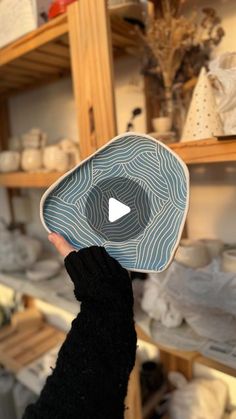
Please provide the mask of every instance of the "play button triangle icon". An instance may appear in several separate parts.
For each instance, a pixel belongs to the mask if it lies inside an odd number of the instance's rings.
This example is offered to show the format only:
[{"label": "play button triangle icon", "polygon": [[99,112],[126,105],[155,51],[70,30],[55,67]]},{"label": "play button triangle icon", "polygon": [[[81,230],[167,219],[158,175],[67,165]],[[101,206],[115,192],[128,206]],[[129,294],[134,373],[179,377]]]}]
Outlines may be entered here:
[{"label": "play button triangle icon", "polygon": [[122,203],[114,198],[110,198],[109,201],[109,220],[110,222],[114,222],[116,221],[127,214],[131,211],[130,207]]}]

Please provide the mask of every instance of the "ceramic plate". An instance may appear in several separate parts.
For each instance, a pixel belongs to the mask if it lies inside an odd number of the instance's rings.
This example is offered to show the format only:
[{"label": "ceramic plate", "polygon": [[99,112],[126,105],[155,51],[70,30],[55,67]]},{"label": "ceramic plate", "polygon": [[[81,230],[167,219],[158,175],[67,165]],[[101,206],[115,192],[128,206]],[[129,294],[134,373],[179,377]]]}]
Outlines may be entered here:
[{"label": "ceramic plate", "polygon": [[[189,177],[187,167],[177,155],[162,143],[147,135],[134,133],[125,133],[114,138],[103,147],[59,179],[46,191],[41,200],[40,210],[42,223],[48,232],[53,231],[60,233],[77,249],[95,245],[102,246],[126,268],[134,271],[149,272],[153,271],[160,272],[167,268],[173,258],[179,242],[187,213],[189,198]],[[108,215],[108,202],[111,197],[131,208],[131,212],[115,222],[109,222]]]}]

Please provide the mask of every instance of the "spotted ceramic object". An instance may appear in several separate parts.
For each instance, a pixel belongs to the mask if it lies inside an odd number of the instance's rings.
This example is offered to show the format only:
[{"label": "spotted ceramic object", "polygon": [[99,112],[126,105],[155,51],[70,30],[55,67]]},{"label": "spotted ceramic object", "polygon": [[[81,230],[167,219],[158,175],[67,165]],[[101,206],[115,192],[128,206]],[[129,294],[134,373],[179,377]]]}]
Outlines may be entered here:
[{"label": "spotted ceramic object", "polygon": [[[189,200],[189,174],[186,166],[176,154],[162,143],[147,135],[134,133],[125,133],[114,138],[104,146],[59,179],[45,192],[41,200],[40,210],[42,223],[48,232],[54,231],[61,234],[77,249],[94,245],[103,246],[107,249],[108,253],[119,261],[123,267],[133,271],[150,272],[160,272],[167,268],[173,258],[179,242],[187,213]],[[150,214],[147,225],[136,237],[122,241],[113,241],[108,239],[97,230],[92,228],[86,217],[86,205],[88,198],[95,187],[103,181],[107,182],[120,177],[131,180],[130,184],[137,183],[148,197],[150,204]],[[95,216],[100,217],[102,209],[97,207],[92,209]],[[126,191],[128,195],[132,194],[132,187]]]}]

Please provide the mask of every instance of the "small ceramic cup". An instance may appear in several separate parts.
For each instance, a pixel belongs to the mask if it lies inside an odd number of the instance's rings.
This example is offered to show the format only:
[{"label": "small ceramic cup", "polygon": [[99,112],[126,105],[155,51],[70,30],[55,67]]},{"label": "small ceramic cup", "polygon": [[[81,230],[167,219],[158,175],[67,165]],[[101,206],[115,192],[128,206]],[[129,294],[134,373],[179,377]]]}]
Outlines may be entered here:
[{"label": "small ceramic cup", "polygon": [[230,250],[225,250],[222,255],[222,259],[221,266],[223,272],[229,272],[236,273],[236,249],[228,249]]},{"label": "small ceramic cup", "polygon": [[55,170],[61,172],[65,172],[69,167],[69,157],[67,153],[65,151],[61,150],[59,146],[55,145],[50,145],[52,146],[48,146],[44,149],[43,156],[43,163],[45,168],[52,171]]},{"label": "small ceramic cup", "polygon": [[21,166],[23,170],[29,172],[37,170],[39,170],[42,166],[43,161],[42,156],[42,151],[37,149],[33,149],[29,148],[31,149],[25,149],[22,153],[21,162]]},{"label": "small ceramic cup", "polygon": [[159,117],[155,118],[152,119],[152,124],[155,131],[158,132],[163,133],[168,132],[171,130],[172,122],[171,118],[167,116],[163,117]]},{"label": "small ceramic cup", "polygon": [[209,253],[205,244],[199,241],[195,240],[186,239],[182,239],[181,241],[178,249],[175,256],[175,260],[179,263],[180,263],[186,266],[194,269],[202,267],[208,265],[211,261],[211,259]]},{"label": "small ceramic cup", "polygon": [[17,151],[4,151],[0,153],[0,172],[13,172],[18,170],[20,166],[20,153]]}]

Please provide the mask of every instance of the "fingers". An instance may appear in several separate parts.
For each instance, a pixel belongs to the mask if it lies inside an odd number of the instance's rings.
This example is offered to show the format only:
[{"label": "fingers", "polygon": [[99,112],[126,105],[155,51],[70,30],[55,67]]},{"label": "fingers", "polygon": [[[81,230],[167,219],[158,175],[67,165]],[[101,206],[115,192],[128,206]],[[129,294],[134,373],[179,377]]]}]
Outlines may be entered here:
[{"label": "fingers", "polygon": [[60,254],[61,255],[65,258],[67,255],[76,249],[71,246],[60,234],[56,233],[50,233],[48,236],[48,240],[52,243]]}]

